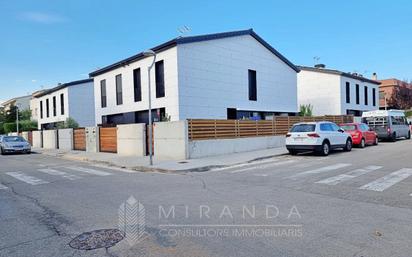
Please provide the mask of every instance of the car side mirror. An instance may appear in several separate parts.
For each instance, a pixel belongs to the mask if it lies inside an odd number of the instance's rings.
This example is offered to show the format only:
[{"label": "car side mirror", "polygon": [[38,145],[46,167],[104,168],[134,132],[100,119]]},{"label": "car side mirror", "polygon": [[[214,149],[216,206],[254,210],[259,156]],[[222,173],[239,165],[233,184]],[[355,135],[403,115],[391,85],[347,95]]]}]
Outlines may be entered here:
[{"label": "car side mirror", "polygon": [[340,128],[337,130],[342,133],[345,132],[344,129]]}]

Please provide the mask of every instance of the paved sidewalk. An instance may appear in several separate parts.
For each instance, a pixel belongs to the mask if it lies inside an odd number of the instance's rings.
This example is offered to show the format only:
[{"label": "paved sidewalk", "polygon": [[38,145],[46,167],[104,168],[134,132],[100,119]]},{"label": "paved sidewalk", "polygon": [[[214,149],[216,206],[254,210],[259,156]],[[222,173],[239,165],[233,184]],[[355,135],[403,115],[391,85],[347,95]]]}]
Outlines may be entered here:
[{"label": "paved sidewalk", "polygon": [[89,153],[82,151],[69,151],[34,148],[33,152],[49,155],[71,160],[84,161],[129,169],[144,171],[158,171],[162,172],[181,171],[199,171],[197,172],[206,171],[215,168],[225,167],[269,158],[280,155],[287,154],[286,148],[277,148],[254,151],[209,157],[197,159],[183,160],[178,161],[170,160],[157,160],[154,155],[154,165],[150,167],[148,156],[142,157],[135,157],[121,156],[111,153]]}]

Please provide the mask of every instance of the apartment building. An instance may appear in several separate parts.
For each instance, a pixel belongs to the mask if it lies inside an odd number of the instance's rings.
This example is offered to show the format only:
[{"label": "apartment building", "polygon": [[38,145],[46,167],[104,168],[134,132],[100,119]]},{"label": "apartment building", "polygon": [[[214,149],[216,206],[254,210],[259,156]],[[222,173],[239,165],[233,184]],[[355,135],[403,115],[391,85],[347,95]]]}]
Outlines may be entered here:
[{"label": "apartment building", "polygon": [[412,108],[412,84],[393,78],[389,79],[379,80],[380,84],[379,90],[380,92],[380,109],[408,109]]}]

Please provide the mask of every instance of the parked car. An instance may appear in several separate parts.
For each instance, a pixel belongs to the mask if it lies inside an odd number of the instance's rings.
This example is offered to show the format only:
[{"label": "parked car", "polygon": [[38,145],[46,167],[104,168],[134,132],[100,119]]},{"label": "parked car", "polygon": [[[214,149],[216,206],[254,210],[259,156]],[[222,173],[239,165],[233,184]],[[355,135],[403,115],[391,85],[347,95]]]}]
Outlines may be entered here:
[{"label": "parked car", "polygon": [[377,111],[364,112],[362,115],[362,122],[365,123],[377,133],[379,139],[388,139],[395,142],[398,138],[404,137],[407,139],[411,139],[411,131],[405,116],[404,112],[399,110],[381,110]]},{"label": "parked car", "polygon": [[31,153],[31,147],[30,143],[26,141],[23,137],[19,136],[2,136],[0,139],[0,151],[2,155],[8,153],[27,153],[27,154]]},{"label": "parked car", "polygon": [[341,125],[339,126],[347,132],[351,134],[352,138],[353,145],[355,145],[361,148],[363,148],[367,145],[378,145],[378,137],[376,132],[372,130],[369,126],[363,123],[347,123],[343,124],[339,124]]},{"label": "parked car", "polygon": [[352,151],[352,137],[336,124],[331,122],[324,121],[322,122],[304,122],[295,124],[286,135],[286,147],[290,154],[295,155],[299,152],[304,151],[313,151],[327,157],[331,150],[342,148],[346,151]]}]

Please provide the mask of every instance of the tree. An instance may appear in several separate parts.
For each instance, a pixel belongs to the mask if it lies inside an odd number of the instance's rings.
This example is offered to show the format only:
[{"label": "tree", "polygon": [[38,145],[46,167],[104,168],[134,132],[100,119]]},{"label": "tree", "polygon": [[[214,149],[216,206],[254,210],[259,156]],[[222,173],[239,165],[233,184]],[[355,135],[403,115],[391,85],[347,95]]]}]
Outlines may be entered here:
[{"label": "tree", "polygon": [[67,118],[65,122],[59,123],[57,126],[58,129],[75,128],[78,128],[79,126],[79,125],[73,118],[69,117],[70,118]]},{"label": "tree", "polygon": [[406,110],[412,108],[412,89],[407,87],[405,84],[402,85],[394,88],[391,96],[388,100],[388,105],[396,109]]},{"label": "tree", "polygon": [[310,104],[306,104],[308,105],[300,105],[299,117],[300,116],[307,116],[311,117],[313,114],[313,106]]}]

